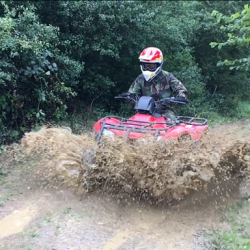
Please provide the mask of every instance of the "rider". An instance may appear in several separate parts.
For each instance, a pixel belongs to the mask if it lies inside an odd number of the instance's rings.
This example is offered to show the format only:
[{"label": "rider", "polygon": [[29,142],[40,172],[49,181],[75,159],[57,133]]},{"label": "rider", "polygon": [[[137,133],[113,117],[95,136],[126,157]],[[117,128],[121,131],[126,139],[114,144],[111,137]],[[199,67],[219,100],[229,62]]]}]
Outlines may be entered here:
[{"label": "rider", "polygon": [[[155,101],[159,100],[163,98],[168,98],[172,96],[183,102],[188,102],[187,97],[186,99],[187,90],[181,82],[170,73],[166,71],[162,70],[163,60],[163,55],[160,49],[153,47],[148,47],[143,50],[139,57],[142,74],[137,77],[130,87],[128,92],[131,94],[135,94],[139,96],[149,96],[153,97]],[[175,115],[173,111],[169,105],[162,105],[160,113],[167,120],[175,121]]]}]

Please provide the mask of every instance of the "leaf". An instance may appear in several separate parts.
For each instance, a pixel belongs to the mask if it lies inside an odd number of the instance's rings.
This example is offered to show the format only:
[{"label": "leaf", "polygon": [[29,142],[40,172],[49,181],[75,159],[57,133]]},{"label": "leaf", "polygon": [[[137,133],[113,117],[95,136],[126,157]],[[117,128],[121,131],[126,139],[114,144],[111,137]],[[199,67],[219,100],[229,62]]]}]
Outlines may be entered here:
[{"label": "leaf", "polygon": [[222,47],[223,45],[221,42],[218,46],[219,51]]},{"label": "leaf", "polygon": [[48,75],[51,75],[50,71],[48,71],[44,74]]},{"label": "leaf", "polygon": [[210,48],[214,48],[219,44],[215,42],[211,42],[209,45],[212,47]]},{"label": "leaf", "polygon": [[224,64],[224,62],[220,61],[217,63],[217,66],[223,66]]},{"label": "leaf", "polygon": [[218,12],[219,11],[213,10],[211,14],[212,17],[216,16],[216,15]]},{"label": "leaf", "polygon": [[10,58],[11,56],[12,58],[16,56],[19,56],[19,53],[17,52],[11,52]]},{"label": "leaf", "polygon": [[38,112],[43,116],[45,116],[45,113],[41,110]]},{"label": "leaf", "polygon": [[233,15],[234,18],[238,18],[240,16],[240,12],[239,14],[238,12]]},{"label": "leaf", "polygon": [[219,12],[216,16],[217,20],[217,23],[221,23],[220,22],[222,18],[222,14],[220,13]]}]

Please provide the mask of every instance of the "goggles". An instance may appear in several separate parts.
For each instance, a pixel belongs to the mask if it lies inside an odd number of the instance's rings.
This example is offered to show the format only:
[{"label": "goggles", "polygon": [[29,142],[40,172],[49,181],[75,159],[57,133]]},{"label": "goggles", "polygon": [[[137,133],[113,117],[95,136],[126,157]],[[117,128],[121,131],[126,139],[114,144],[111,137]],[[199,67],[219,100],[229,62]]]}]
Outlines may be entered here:
[{"label": "goggles", "polygon": [[141,64],[143,71],[152,71],[152,72],[156,70],[160,65],[159,63],[148,63],[142,62],[139,64]]}]

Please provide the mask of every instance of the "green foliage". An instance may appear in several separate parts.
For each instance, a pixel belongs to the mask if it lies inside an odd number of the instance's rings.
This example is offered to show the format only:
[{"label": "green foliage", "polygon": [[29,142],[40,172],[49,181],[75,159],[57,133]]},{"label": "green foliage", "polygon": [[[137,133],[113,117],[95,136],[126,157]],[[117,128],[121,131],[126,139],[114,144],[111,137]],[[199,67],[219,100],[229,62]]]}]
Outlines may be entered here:
[{"label": "green foliage", "polygon": [[249,102],[249,96],[247,96],[249,77],[249,73],[245,71],[228,70],[228,66],[224,65],[217,67],[217,63],[223,59],[232,60],[236,57],[246,55],[245,51],[237,47],[227,46],[220,50],[213,49],[209,44],[213,41],[219,40],[222,41],[227,39],[227,35],[214,20],[214,17],[211,16],[211,12],[216,9],[221,15],[229,16],[243,8],[247,1],[228,1],[225,8],[225,2],[221,1],[214,1],[204,2],[200,1],[196,7],[195,18],[198,22],[194,32],[194,38],[191,44],[195,50],[193,54],[203,77],[203,80],[206,86],[206,107],[203,107],[203,111],[217,112],[221,115],[229,117],[231,119],[234,117],[238,117],[238,102],[244,100]]},{"label": "green foliage", "polygon": [[224,61],[219,61],[217,65],[220,66],[224,65],[229,66],[231,70],[235,69],[237,70],[242,69],[248,71],[250,67],[250,57],[249,53],[250,35],[250,8],[248,4],[246,4],[241,12],[237,12],[229,16],[224,15],[218,11],[214,10],[211,15],[216,18],[218,24],[223,22],[220,29],[227,33],[227,37],[228,39],[224,42],[211,42],[210,45],[213,48],[218,47],[219,50],[226,46],[232,46],[238,48],[244,48],[243,51],[247,54],[244,54],[248,56],[232,60],[225,59]]},{"label": "green foliage", "polygon": [[230,226],[229,230],[219,230],[219,229],[211,231],[207,233],[207,237],[209,238],[214,249],[250,249],[250,222],[248,214],[249,212],[249,202],[243,202],[232,208],[227,212],[226,219]]},{"label": "green foliage", "polygon": [[[76,95],[72,88],[74,82],[68,81],[65,83],[61,80],[66,73],[67,76],[67,71],[62,69],[70,64],[70,60],[61,56],[59,51],[56,46],[58,42],[58,28],[40,23],[32,5],[28,9],[21,6],[14,8],[9,8],[5,2],[1,2],[5,10],[4,16],[0,18],[0,102],[0,128],[2,132],[2,138],[7,136],[18,137],[20,131],[27,129],[33,124],[38,122],[42,122],[46,119],[59,118],[64,114],[67,107],[66,100]],[[69,80],[73,80],[81,72],[77,68],[73,71],[75,75],[68,75]],[[8,128],[8,134],[3,133]]]},{"label": "green foliage", "polygon": [[[116,94],[126,91],[134,79],[141,73],[139,66],[138,56],[143,49],[148,46],[159,46],[162,50],[165,56],[165,65],[167,65],[167,71],[176,70],[176,64],[179,68],[186,67],[185,63],[192,64],[191,51],[186,47],[192,36],[192,30],[196,23],[192,18],[191,8],[194,8],[194,2],[188,9],[188,3],[178,2],[159,1],[155,2],[149,1],[81,1],[77,2],[50,2],[50,5],[44,2],[38,5],[40,17],[43,22],[60,28],[60,45],[61,49],[69,54],[74,59],[84,62],[85,68],[81,83],[77,88],[78,98],[89,103],[98,96],[101,96],[94,102],[97,104],[105,102],[108,109],[114,108],[114,102],[110,101]],[[187,19],[185,24],[181,21],[184,17]],[[53,13],[53,16],[48,14]],[[187,60],[184,59],[188,56]]]}]

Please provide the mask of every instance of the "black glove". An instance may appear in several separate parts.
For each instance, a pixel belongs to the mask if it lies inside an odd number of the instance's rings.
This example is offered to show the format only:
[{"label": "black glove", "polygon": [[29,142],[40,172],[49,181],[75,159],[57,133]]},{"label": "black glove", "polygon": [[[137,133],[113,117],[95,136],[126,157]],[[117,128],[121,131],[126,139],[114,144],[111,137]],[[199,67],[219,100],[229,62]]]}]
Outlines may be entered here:
[{"label": "black glove", "polygon": [[186,97],[180,96],[181,97],[177,97],[176,100],[176,101],[185,102],[183,103],[188,103],[188,101]]},{"label": "black glove", "polygon": [[127,97],[131,94],[129,93],[123,93],[119,95],[122,97]]}]

